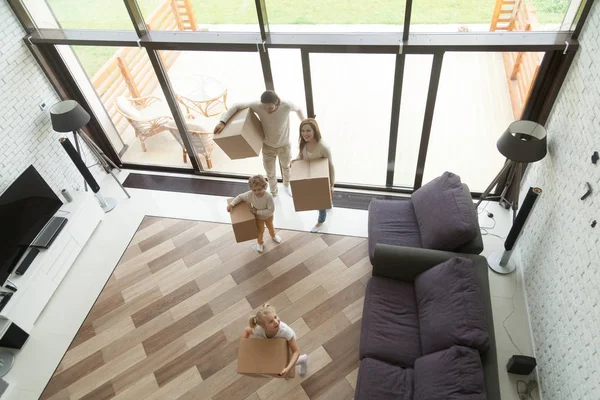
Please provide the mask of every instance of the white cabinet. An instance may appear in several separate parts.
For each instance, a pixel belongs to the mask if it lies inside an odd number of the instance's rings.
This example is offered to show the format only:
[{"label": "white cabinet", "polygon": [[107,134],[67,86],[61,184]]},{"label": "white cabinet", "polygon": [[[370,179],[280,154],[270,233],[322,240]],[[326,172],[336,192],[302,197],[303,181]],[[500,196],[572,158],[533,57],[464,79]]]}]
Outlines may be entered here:
[{"label": "white cabinet", "polygon": [[[74,195],[74,201],[63,205],[56,215],[67,218],[68,222],[57,236],[48,249],[41,250],[27,270],[23,275],[11,275],[10,280],[17,286],[17,290],[0,313],[0,320],[7,320],[13,322],[26,332],[30,333],[33,326],[52,296],[103,217],[104,213],[91,192],[79,192]],[[0,338],[3,333],[0,328]]]}]

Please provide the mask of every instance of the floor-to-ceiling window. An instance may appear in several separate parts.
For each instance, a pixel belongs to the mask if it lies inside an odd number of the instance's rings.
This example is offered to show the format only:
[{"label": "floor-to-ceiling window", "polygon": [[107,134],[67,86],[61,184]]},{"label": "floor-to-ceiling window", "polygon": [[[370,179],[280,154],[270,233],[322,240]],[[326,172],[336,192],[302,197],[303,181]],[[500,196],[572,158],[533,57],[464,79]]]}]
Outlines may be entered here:
[{"label": "floor-to-ceiling window", "polygon": [[[64,0],[21,0],[36,23],[31,39],[34,46],[58,46],[65,62],[97,116],[110,143],[125,166],[184,169],[201,173],[243,176],[262,171],[261,157],[233,161],[209,139],[222,111],[239,101],[258,100],[265,89],[273,87],[282,97],[301,106],[308,115],[314,114],[335,157],[337,182],[344,185],[411,191],[448,169],[458,173],[473,191],[482,191],[504,161],[495,148],[495,140],[512,120],[521,118],[539,74],[548,74],[550,69],[540,72],[544,53],[564,51],[569,34],[560,31],[573,28],[578,3],[533,1],[537,14],[526,7],[515,11],[510,24],[503,28],[505,6],[501,1],[413,2],[385,0],[350,6],[337,2],[324,4],[307,0],[294,3],[240,0],[206,3],[193,0],[113,0],[114,6],[87,1],[79,2],[75,11]],[[534,15],[551,23],[562,18],[554,32],[544,32],[548,26],[521,26],[524,13],[532,22]],[[291,141],[296,154],[299,119],[291,114]],[[505,31],[527,30],[518,41]],[[409,25],[405,26],[406,6],[413,8]],[[64,28],[64,35],[46,30],[50,28]],[[552,79],[544,75],[544,83]]]}]

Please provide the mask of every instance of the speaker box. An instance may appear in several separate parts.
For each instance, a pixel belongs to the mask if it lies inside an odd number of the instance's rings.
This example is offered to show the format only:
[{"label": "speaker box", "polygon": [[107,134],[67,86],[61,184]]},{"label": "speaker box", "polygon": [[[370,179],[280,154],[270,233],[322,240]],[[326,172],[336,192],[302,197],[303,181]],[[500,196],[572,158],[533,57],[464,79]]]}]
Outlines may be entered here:
[{"label": "speaker box", "polygon": [[98,193],[100,189],[98,184],[89,170],[73,146],[68,138],[60,138],[59,141],[68,155],[83,177],[90,187],[93,193]]},{"label": "speaker box", "polygon": [[516,217],[513,225],[505,241],[504,246],[506,251],[511,251],[513,248],[524,226],[532,211],[537,199],[542,192],[541,188],[535,187],[530,187]]},{"label": "speaker box", "polygon": [[509,373],[523,375],[529,375],[533,371],[536,366],[536,359],[532,357],[520,355],[513,355],[509,360],[507,364],[507,370]]}]

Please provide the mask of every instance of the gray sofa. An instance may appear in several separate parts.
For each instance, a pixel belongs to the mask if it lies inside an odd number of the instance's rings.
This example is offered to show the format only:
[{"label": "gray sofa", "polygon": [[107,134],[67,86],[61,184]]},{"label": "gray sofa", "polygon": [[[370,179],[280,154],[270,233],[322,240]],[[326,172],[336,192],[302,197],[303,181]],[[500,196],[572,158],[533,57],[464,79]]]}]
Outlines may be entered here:
[{"label": "gray sofa", "polygon": [[373,275],[367,285],[363,314],[359,354],[361,359],[354,399],[367,400],[399,399],[404,400],[439,400],[477,399],[500,400],[497,357],[486,259],[482,256],[378,244],[374,252]]},{"label": "gray sofa", "polygon": [[372,264],[374,250],[377,243],[411,247],[424,248],[474,254],[479,254],[484,248],[476,211],[469,189],[466,184],[461,183],[460,177],[450,172],[446,172],[420,188],[413,193],[410,199],[400,200],[387,200],[375,199],[369,204],[368,217],[368,234],[369,254]]}]

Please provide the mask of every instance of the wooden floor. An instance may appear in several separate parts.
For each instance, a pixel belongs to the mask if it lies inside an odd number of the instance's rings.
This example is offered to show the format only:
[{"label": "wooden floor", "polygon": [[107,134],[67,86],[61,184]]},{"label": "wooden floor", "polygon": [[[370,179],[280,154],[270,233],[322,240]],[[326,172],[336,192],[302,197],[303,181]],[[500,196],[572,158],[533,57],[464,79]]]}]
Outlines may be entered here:
[{"label": "wooden floor", "polygon": [[[295,231],[278,231],[284,242],[278,245],[267,238],[264,253],[260,255],[254,251],[252,242],[236,244],[230,225],[207,222],[146,217],[82,326],[42,395],[41,399],[252,399],[353,399],[358,367],[358,346],[365,286],[371,272],[366,239]],[[246,377],[236,373],[238,343],[248,318],[258,306],[267,301],[275,306],[281,318],[295,330],[301,352],[309,354],[308,375],[287,380]]]}]

